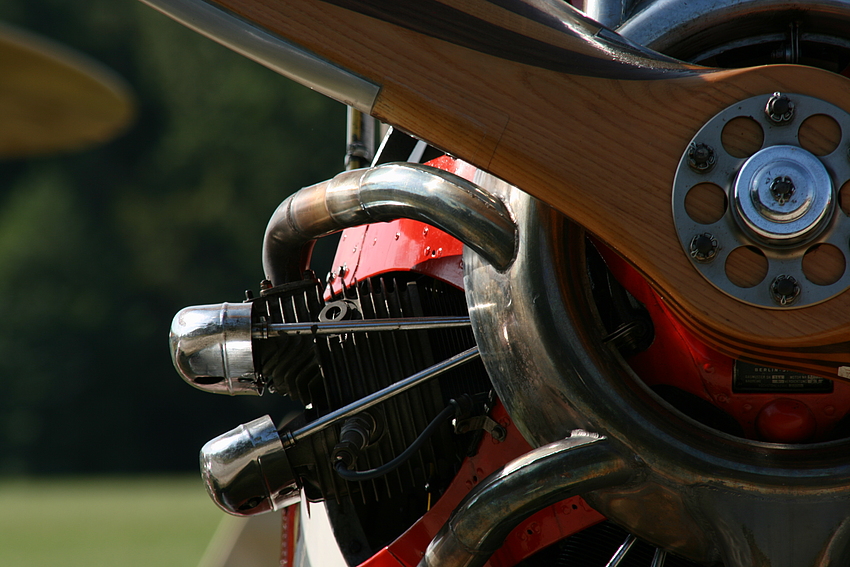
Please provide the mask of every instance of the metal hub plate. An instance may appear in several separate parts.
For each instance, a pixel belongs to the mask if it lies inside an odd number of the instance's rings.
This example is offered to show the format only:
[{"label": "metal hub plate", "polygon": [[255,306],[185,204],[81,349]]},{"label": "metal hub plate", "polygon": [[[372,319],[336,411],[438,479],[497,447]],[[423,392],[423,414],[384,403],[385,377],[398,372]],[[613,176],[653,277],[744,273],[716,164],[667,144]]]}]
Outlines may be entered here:
[{"label": "metal hub plate", "polygon": [[749,229],[755,237],[764,240],[766,244],[775,246],[799,242],[815,236],[832,214],[834,203],[832,181],[823,163],[811,153],[797,146],[777,145],[760,150],[746,161],[739,172],[733,185],[732,196],[736,212],[744,230]]},{"label": "metal hub plate", "polygon": [[[850,114],[823,100],[796,94],[788,94],[794,105],[794,116],[788,123],[776,124],[764,112],[771,93],[742,101],[718,113],[690,141],[688,148],[704,144],[712,149],[712,165],[702,169],[693,166],[693,150],[684,152],[678,166],[673,186],[672,203],[675,227],[683,249],[695,268],[718,289],[743,302],[768,308],[786,309],[803,307],[827,300],[850,287],[850,219],[838,206],[838,192],[850,178]],[[803,257],[818,244],[833,245],[844,258],[844,272],[833,282],[823,286],[810,281],[803,269]],[[840,141],[829,154],[817,156],[803,148],[800,141],[800,127],[808,118],[822,114],[833,119],[840,129]],[[696,222],[688,213],[685,202],[690,190],[704,183],[716,185],[725,193],[727,204],[721,218],[712,222]],[[742,287],[733,282],[727,273],[727,261],[731,253],[742,247],[749,247],[764,255],[768,270],[761,281],[751,287]],[[764,139],[760,149],[748,157],[736,157],[723,145],[723,131],[727,124],[738,118],[752,119],[762,129]],[[798,284],[797,295],[785,301],[778,300],[773,283],[791,277]],[[694,250],[694,239],[701,236],[699,251]],[[794,188],[782,184],[790,181]]]}]

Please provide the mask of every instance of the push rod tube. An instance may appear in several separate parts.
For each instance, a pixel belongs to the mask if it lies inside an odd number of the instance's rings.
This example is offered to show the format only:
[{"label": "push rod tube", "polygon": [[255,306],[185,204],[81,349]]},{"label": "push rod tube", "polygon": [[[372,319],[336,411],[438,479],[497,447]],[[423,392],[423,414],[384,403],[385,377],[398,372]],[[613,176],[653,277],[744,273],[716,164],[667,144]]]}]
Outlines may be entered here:
[{"label": "push rod tube", "polygon": [[590,491],[625,484],[636,478],[640,469],[614,451],[606,437],[576,429],[568,438],[537,448],[512,461],[480,483],[460,504],[432,541],[418,567],[481,567],[501,545],[512,529],[532,514],[563,499]]},{"label": "push rod tube", "polygon": [[295,443],[345,419],[351,417],[403,392],[429,381],[454,368],[476,359],[480,356],[478,347],[471,348],[382,389],[330,413],[293,432],[286,431],[280,432],[284,447],[288,448]]},{"label": "push rod tube", "polygon": [[347,228],[371,223],[407,219],[421,221],[445,231],[462,242],[500,270],[505,269],[514,259],[516,240],[516,227],[503,203],[480,187],[454,174],[429,166],[410,163],[390,163],[374,167],[344,172],[329,180],[303,189],[283,201],[273,215],[266,230],[263,248],[263,266],[267,277],[274,286],[300,279],[303,270],[307,268],[315,239]]},{"label": "push rod tube", "polygon": [[469,317],[460,316],[456,317],[422,317],[352,320],[325,322],[267,323],[256,324],[252,331],[252,338],[263,339],[286,335],[326,335],[348,333],[411,331],[470,327],[471,323]]}]

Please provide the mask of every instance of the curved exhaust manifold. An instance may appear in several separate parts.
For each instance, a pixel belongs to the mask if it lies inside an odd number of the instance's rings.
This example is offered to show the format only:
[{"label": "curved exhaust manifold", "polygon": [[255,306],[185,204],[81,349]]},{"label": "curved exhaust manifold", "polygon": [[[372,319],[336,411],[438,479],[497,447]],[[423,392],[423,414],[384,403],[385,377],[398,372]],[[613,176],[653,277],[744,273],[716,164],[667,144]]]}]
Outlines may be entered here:
[{"label": "curved exhaust manifold", "polygon": [[459,240],[499,270],[505,270],[515,256],[516,228],[504,204],[479,186],[456,175],[430,166],[410,163],[390,163],[365,169],[346,171],[329,180],[303,189],[283,201],[273,215],[266,230],[263,248],[263,266],[267,278],[275,285],[299,279],[308,265],[314,239],[348,228],[371,223],[408,219],[421,221],[441,229]]},{"label": "curved exhaust manifold", "polygon": [[485,564],[493,553],[499,548],[510,531],[526,518],[542,509],[563,499],[590,491],[626,484],[639,475],[639,468],[616,453],[605,437],[581,430],[574,430],[568,438],[539,447],[512,461],[477,485],[459,505],[428,547],[419,567],[479,567]]},{"label": "curved exhaust manifold", "polygon": [[[267,277],[275,286],[300,280],[309,260],[316,239],[347,228],[369,223],[408,219],[426,222],[452,235],[500,271],[509,266],[515,255],[516,227],[504,204],[479,186],[456,175],[433,167],[410,163],[391,163],[370,168],[344,172],[329,180],[300,190],[282,202],[269,221],[263,245],[263,266]],[[252,303],[224,303],[184,308],[176,315],[171,326],[170,343],[172,358],[176,369],[183,379],[193,386],[206,391],[234,395],[263,393],[265,383],[254,367],[252,343]]]}]

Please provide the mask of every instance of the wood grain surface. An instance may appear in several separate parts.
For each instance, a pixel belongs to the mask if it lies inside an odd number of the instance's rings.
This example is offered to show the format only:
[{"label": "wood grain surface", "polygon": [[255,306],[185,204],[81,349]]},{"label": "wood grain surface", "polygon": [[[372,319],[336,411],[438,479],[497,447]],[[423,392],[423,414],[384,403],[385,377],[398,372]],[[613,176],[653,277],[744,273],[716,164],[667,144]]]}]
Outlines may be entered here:
[{"label": "wood grain surface", "polygon": [[[395,3],[389,2],[290,0],[216,0],[216,3],[382,86],[372,114],[500,177],[548,203],[587,228],[636,265],[695,333],[718,349],[737,358],[838,378],[850,364],[850,292],[809,308],[767,309],[746,305],[716,290],[691,266],[674,233],[671,196],[674,171],[690,139],[708,119],[731,104],[751,96],[781,91],[818,97],[850,110],[850,84],[847,79],[810,67],[776,66],[734,70],[707,70],[649,59],[599,39],[591,23],[558,21],[558,13],[544,12],[521,0]],[[818,139],[816,123],[806,136]]]}]

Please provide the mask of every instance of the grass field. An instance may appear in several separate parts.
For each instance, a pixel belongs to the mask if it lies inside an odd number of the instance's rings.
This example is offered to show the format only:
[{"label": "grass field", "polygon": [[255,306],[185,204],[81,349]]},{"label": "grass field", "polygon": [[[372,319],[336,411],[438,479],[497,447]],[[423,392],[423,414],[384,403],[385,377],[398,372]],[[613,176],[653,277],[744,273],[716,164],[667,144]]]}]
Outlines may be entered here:
[{"label": "grass field", "polygon": [[0,480],[0,567],[196,567],[223,514],[209,499],[198,476],[157,478],[90,478],[51,480]]}]

